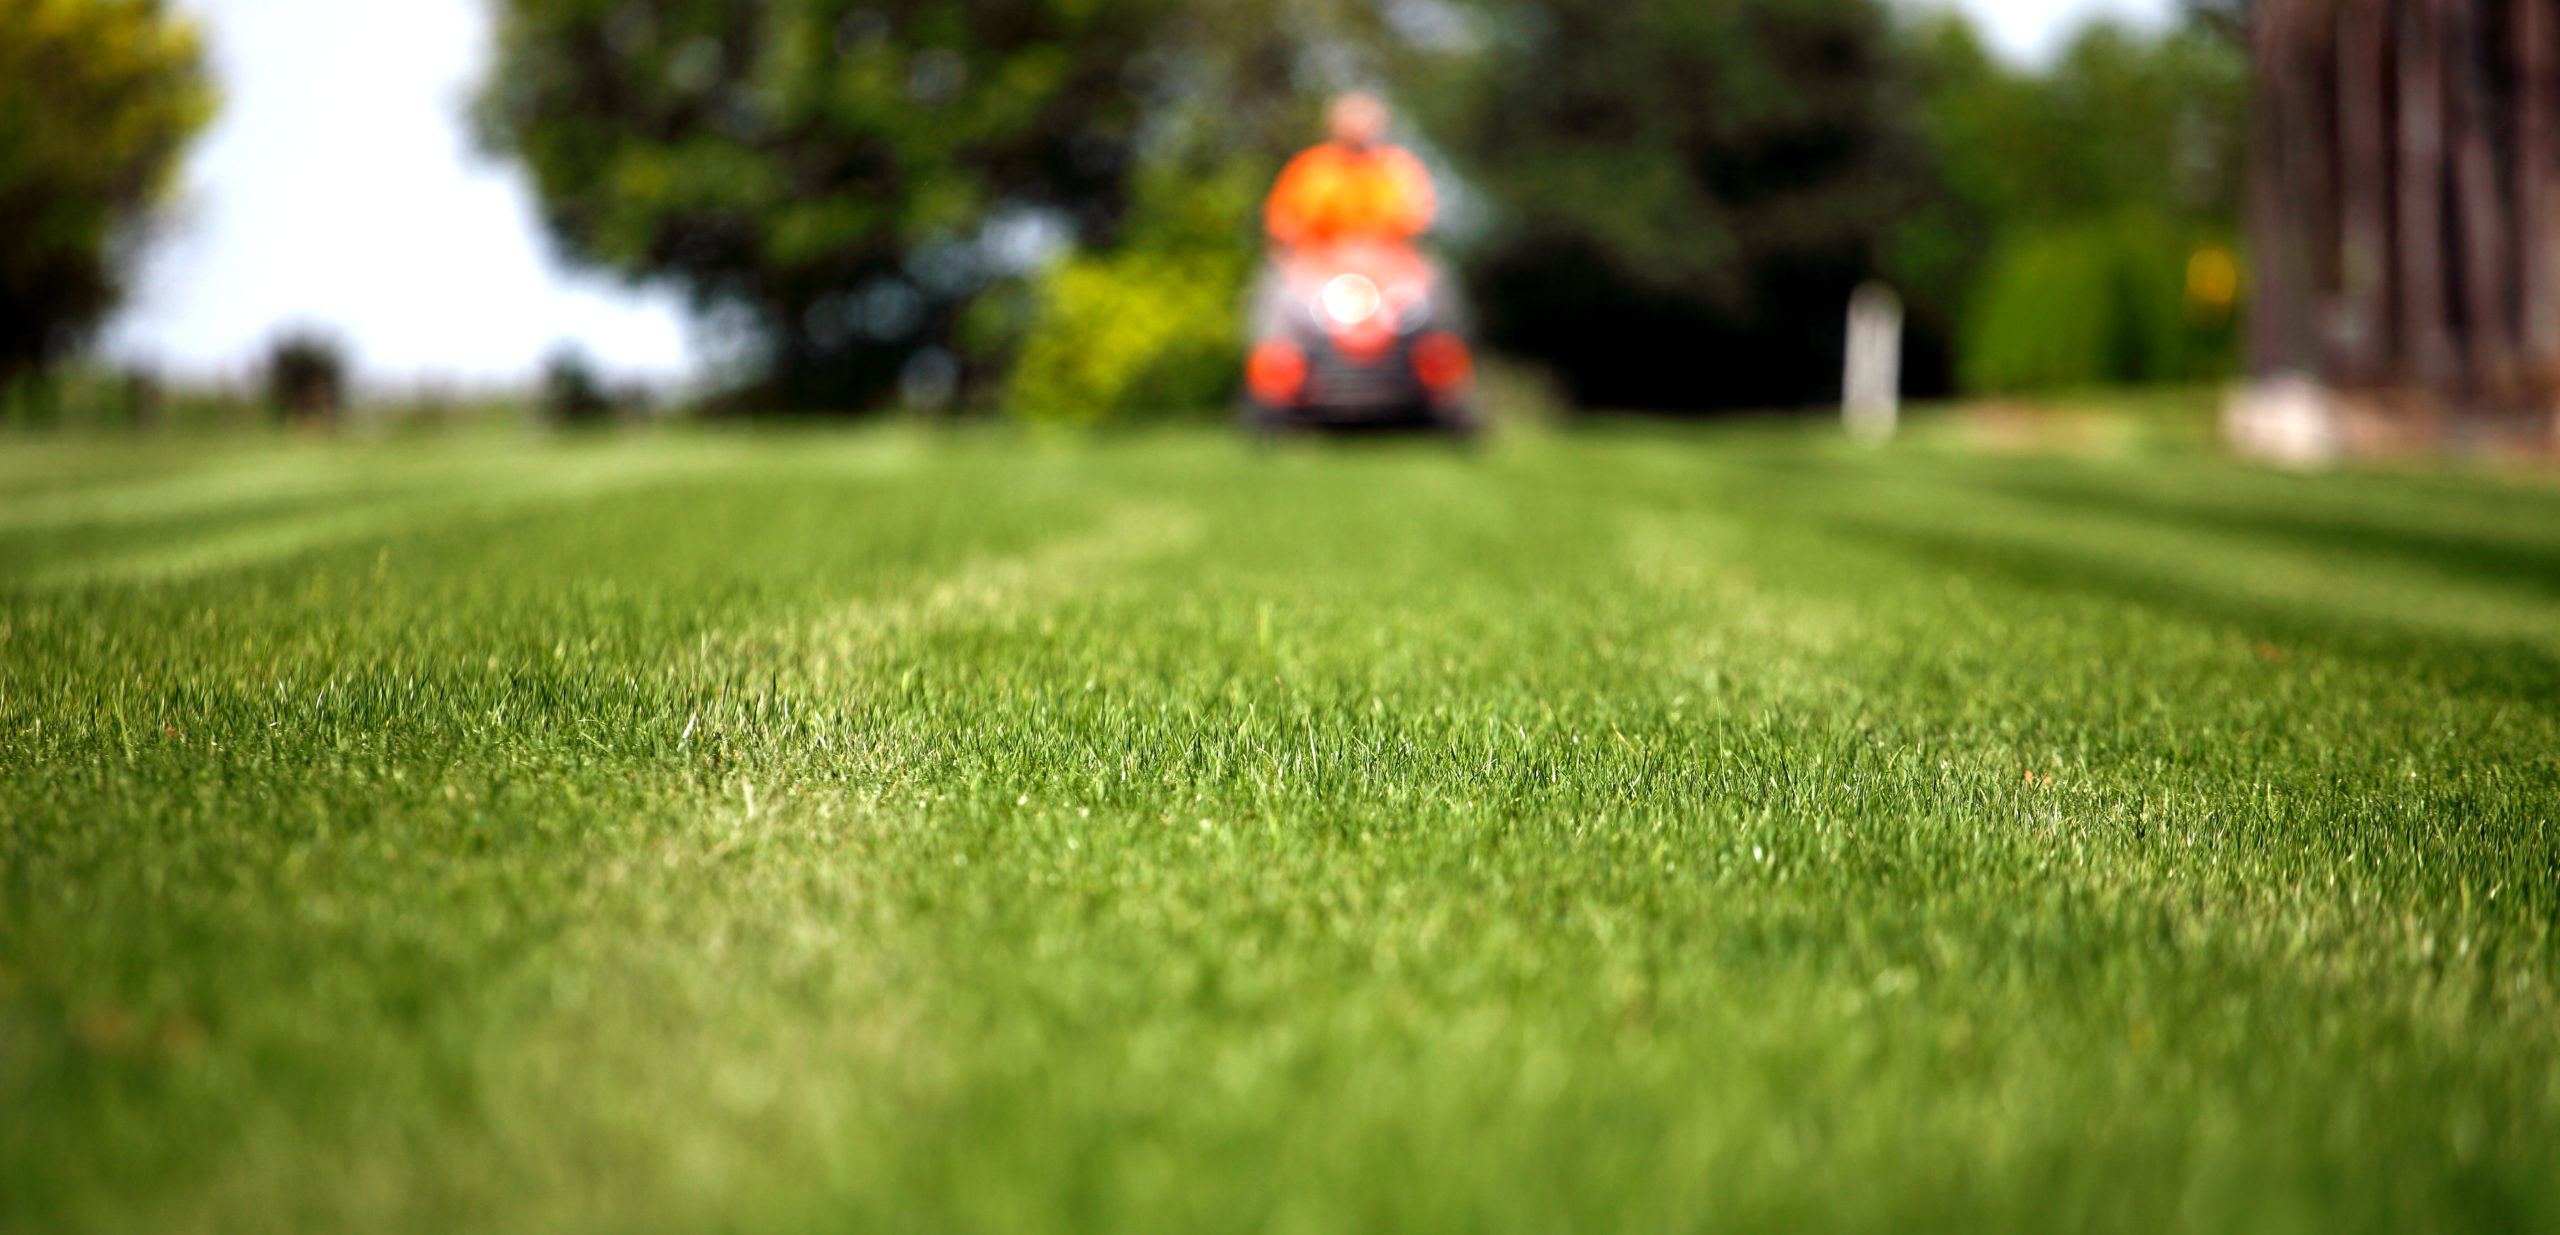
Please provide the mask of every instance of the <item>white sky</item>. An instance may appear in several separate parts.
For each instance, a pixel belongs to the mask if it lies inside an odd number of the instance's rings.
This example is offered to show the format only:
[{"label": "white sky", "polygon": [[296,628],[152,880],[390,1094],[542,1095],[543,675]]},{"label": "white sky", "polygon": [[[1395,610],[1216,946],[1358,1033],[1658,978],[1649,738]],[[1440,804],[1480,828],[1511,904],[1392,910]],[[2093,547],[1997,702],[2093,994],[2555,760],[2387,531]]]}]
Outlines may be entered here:
[{"label": "white sky", "polygon": [[147,259],[134,298],[106,340],[111,353],[155,361],[178,375],[223,376],[247,372],[270,338],[291,325],[326,327],[347,342],[361,382],[481,384],[521,380],[561,341],[581,341],[609,374],[669,377],[691,372],[694,358],[677,296],[640,294],[598,277],[572,275],[551,260],[521,176],[474,153],[461,115],[490,34],[484,0],[189,0],[204,25],[224,100],[219,118],[193,153],[177,217]]},{"label": "white sky", "polygon": [[1981,27],[1994,48],[2015,61],[2040,65],[2059,53],[2070,36],[2094,19],[2112,18],[2150,29],[2167,23],[2178,11],[2178,0],[1894,0],[1908,6],[1952,7],[1966,12]]},{"label": "white sky", "polygon": [[[134,298],[106,338],[111,354],[153,362],[182,377],[244,375],[269,339],[292,325],[322,326],[348,342],[361,380],[379,385],[431,381],[475,385],[524,380],[560,342],[576,340],[614,375],[684,378],[700,363],[679,299],[663,289],[641,292],[567,270],[550,258],[522,177],[471,152],[461,113],[488,46],[487,0],[185,0],[204,22],[225,99],[220,119],[192,155],[180,209],[146,263]],[[2081,22],[2102,13],[2155,23],[2172,11],[2175,0],[1900,0],[1905,3],[1951,3],[1975,16],[1997,48],[2021,62],[2046,59]]]}]

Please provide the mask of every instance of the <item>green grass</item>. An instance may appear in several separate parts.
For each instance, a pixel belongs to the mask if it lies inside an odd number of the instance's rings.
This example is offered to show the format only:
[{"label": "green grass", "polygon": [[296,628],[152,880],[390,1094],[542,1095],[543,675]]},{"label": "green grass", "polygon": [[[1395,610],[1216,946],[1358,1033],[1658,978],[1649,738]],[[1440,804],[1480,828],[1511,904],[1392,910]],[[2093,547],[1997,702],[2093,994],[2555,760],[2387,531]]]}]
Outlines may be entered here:
[{"label": "green grass", "polygon": [[1812,432],[1734,429],[1518,439],[1471,458],[1421,446],[1254,453],[1212,434],[1077,446],[880,431],[533,444],[0,443],[0,1230],[1661,1232],[1693,1229],[2386,1231],[2560,1229],[2560,488],[2469,473],[2292,477],[2164,452],[2107,459],[2001,458],[1922,442],[1868,455]]}]

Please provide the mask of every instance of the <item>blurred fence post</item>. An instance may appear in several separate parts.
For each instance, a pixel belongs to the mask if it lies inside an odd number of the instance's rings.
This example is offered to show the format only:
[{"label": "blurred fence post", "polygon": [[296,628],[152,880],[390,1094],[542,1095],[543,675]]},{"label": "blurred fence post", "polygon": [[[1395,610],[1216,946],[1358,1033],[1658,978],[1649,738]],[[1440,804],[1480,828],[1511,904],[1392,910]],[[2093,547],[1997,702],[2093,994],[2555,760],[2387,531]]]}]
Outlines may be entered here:
[{"label": "blurred fence post", "polygon": [[1877,443],[1892,437],[1898,426],[1900,376],[1904,312],[1899,296],[1881,282],[1869,281],[1857,288],[1850,299],[1843,393],[1843,421],[1853,438]]}]

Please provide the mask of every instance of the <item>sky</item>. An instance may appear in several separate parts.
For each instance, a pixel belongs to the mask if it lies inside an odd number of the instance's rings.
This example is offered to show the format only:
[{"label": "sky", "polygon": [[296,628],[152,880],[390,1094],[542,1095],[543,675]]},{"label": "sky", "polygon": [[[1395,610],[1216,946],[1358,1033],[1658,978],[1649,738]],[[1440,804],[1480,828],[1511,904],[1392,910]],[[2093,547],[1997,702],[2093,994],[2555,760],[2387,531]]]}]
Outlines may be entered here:
[{"label": "sky", "polygon": [[188,0],[203,26],[223,98],[221,114],[191,156],[176,214],[145,260],[133,301],[107,334],[108,351],[190,377],[244,375],[274,336],[295,326],[324,328],[345,342],[359,381],[378,386],[426,383],[484,386],[524,380],[553,348],[574,340],[614,377],[672,379],[691,372],[695,356],[678,296],[573,273],[551,257],[522,177],[473,151],[462,114],[490,37],[486,0]]},{"label": "sky", "polygon": [[[233,379],[247,374],[268,342],[290,328],[320,328],[344,341],[360,382],[381,388],[433,384],[473,387],[524,382],[554,349],[574,343],[614,378],[680,381],[698,372],[703,354],[677,294],[666,288],[633,288],[564,266],[549,250],[522,176],[472,150],[462,112],[488,51],[490,0],[180,0],[203,22],[225,103],[216,124],[191,154],[178,207],[140,269],[134,297],[106,335],[107,353],[184,378]],[[2089,18],[2106,14],[2143,24],[2164,21],[2175,0],[1936,0],[1972,13],[1995,47],[2019,63],[2043,63]]]}]

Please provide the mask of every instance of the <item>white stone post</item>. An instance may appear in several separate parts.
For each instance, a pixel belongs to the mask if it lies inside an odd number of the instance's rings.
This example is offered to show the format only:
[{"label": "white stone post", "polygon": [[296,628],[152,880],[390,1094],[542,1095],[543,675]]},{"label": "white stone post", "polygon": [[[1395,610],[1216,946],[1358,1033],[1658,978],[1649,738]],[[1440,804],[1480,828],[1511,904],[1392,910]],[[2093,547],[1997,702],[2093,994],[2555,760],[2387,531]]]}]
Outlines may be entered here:
[{"label": "white stone post", "polygon": [[1857,288],[1850,301],[1844,382],[1843,418],[1850,435],[1864,442],[1881,442],[1892,437],[1898,426],[1904,311],[1898,296],[1881,282],[1869,281]]}]

